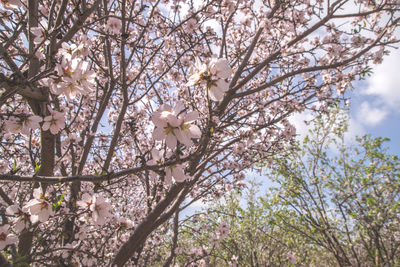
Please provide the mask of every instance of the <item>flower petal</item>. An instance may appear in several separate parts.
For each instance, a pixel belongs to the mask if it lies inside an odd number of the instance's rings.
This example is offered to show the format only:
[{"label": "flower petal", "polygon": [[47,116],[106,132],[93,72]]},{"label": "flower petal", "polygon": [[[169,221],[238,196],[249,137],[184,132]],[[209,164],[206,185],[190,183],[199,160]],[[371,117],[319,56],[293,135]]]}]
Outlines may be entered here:
[{"label": "flower petal", "polygon": [[182,182],[187,179],[186,175],[184,173],[183,169],[181,165],[178,165],[172,168],[172,176],[174,177],[175,181],[180,182]]},{"label": "flower petal", "polygon": [[163,127],[156,127],[153,132],[153,139],[158,140],[164,140],[166,136],[165,132]]},{"label": "flower petal", "polygon": [[170,134],[169,133],[166,137],[166,143],[169,148],[174,149],[176,148],[177,144],[177,139],[174,135]]},{"label": "flower petal", "polygon": [[196,111],[192,111],[188,113],[187,113],[184,118],[184,122],[191,122],[199,118],[199,113]]},{"label": "flower petal", "polygon": [[218,87],[212,86],[211,87],[209,90],[209,95],[212,100],[217,102],[222,100],[224,95],[224,94]]}]

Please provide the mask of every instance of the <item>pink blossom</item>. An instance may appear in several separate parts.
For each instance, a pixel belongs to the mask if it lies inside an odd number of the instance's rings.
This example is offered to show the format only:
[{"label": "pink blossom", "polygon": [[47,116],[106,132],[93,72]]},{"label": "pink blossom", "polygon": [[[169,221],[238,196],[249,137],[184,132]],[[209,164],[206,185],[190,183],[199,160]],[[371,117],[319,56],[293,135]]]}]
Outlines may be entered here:
[{"label": "pink blossom", "polygon": [[212,75],[221,79],[226,79],[230,78],[232,73],[232,69],[230,68],[228,60],[223,58],[214,58],[210,61],[209,66],[210,72]]},{"label": "pink blossom", "polygon": [[77,202],[77,205],[85,209],[88,209],[90,213],[90,216],[95,224],[102,225],[105,223],[107,217],[110,217],[111,215],[110,211],[111,207],[110,205],[104,197],[95,195],[91,196],[87,193],[82,194],[82,200]]},{"label": "pink blossom", "polygon": [[203,259],[202,259],[198,262],[198,266],[202,267],[205,266],[203,267],[207,266],[206,261]]},{"label": "pink blossom", "polygon": [[199,128],[199,127],[194,124],[190,123],[198,119],[199,116],[197,111],[193,111],[186,114],[181,114],[178,119],[182,121],[178,129],[174,130],[174,132],[179,142],[180,142],[188,146],[192,145],[192,138],[200,138],[201,136],[201,132]]},{"label": "pink blossom", "polygon": [[218,228],[218,231],[217,236],[222,239],[226,238],[228,236],[230,227],[227,223],[223,222],[221,222]]},{"label": "pink blossom", "polygon": [[218,237],[216,236],[211,236],[209,240],[209,243],[213,246],[219,247],[220,243],[220,241]]},{"label": "pink blossom", "polygon": [[288,258],[290,263],[294,265],[295,264],[297,263],[297,257],[296,257],[292,254],[289,252],[288,251],[287,256]]},{"label": "pink blossom", "polygon": [[62,60],[67,61],[71,61],[76,58],[81,58],[81,59],[87,56],[88,56],[89,52],[88,48],[90,44],[90,41],[86,38],[88,37],[82,37],[82,42],[77,45],[73,43],[71,45],[67,43],[66,42],[62,43],[62,47],[59,50],[57,54],[62,57]]},{"label": "pink blossom", "polygon": [[200,83],[204,81],[203,77],[206,75],[207,71],[207,65],[201,62],[199,58],[195,58],[195,63],[194,67],[192,71],[192,75],[189,77],[187,85],[190,86],[192,86]]},{"label": "pink blossom", "polygon": [[38,221],[43,222],[48,221],[49,217],[54,215],[54,211],[52,209],[52,205],[48,202],[47,198],[43,195],[40,188],[36,188],[38,189],[35,189],[33,195],[34,199],[31,200],[23,207],[28,210],[31,215],[31,219],[32,223],[34,223]]},{"label": "pink blossom", "polygon": [[76,75],[77,76],[73,76],[76,78],[76,82],[82,87],[81,91],[85,94],[89,91],[94,89],[96,83],[95,81],[96,73],[92,70],[90,70],[90,67],[88,62],[84,61],[80,61],[78,66],[75,71]]},{"label": "pink blossom", "polygon": [[225,92],[229,90],[229,85],[225,80],[219,79],[209,85],[209,95],[212,100],[217,102],[222,100]]},{"label": "pink blossom", "polygon": [[25,114],[21,114],[19,118],[14,117],[10,117],[6,122],[5,127],[6,130],[13,133],[20,133],[26,136],[28,136],[30,132],[31,129],[36,129],[40,127],[39,123],[42,122],[42,118],[39,116],[35,115],[31,115],[29,116]]},{"label": "pink blossom", "polygon": [[61,89],[63,94],[64,94],[69,101],[73,101],[76,97],[78,93],[79,92],[80,92],[82,88],[76,83],[77,77],[64,77],[63,80],[63,82],[58,85]]},{"label": "pink blossom", "polygon": [[26,228],[29,221],[29,215],[26,213],[28,212],[26,208],[21,209],[16,205],[12,205],[8,207],[7,206],[6,213],[7,215],[14,216],[14,224],[13,229],[18,233],[22,231],[22,230]]},{"label": "pink blossom", "polygon": [[22,128],[22,124],[20,120],[18,118],[14,117],[10,117],[9,119],[5,121],[5,130],[12,133],[16,133],[20,132]]},{"label": "pink blossom", "polygon": [[43,120],[42,117],[36,115],[32,115],[27,117],[26,118],[23,122],[22,127],[22,131],[26,133],[30,131],[31,129],[35,129],[40,128],[40,122],[44,121]]},{"label": "pink blossom", "polygon": [[[159,165],[164,164],[164,151],[153,148],[151,152],[152,158],[152,159],[147,162],[147,164],[152,165]],[[151,171],[149,172],[151,179],[152,183],[156,183],[157,174],[153,171]]]},{"label": "pink blossom", "polygon": [[70,133],[66,139],[65,138],[65,143],[67,144],[71,144],[80,142],[83,139],[80,137],[76,135],[78,134],[74,133]]},{"label": "pink blossom", "polygon": [[[34,41],[33,39],[34,44],[41,44],[46,37],[46,34],[44,28],[43,29],[40,25],[39,27],[32,27],[31,30],[32,34],[35,36]],[[47,23],[43,22],[41,23],[44,23],[46,27],[47,25]]]},{"label": "pink blossom", "polygon": [[211,76],[211,81],[208,86],[209,88],[209,92],[210,98],[214,101],[221,101],[223,97],[225,92],[229,90],[229,83],[225,80],[231,77],[232,71],[226,59],[222,59],[213,58],[209,64],[209,68]]},{"label": "pink blossom", "polygon": [[118,225],[123,229],[128,229],[133,227],[134,226],[134,222],[132,220],[125,218],[117,218]]},{"label": "pink blossom", "polygon": [[122,23],[120,19],[114,17],[110,17],[107,22],[107,30],[112,34],[118,34],[121,30],[122,27]]},{"label": "pink blossom", "polygon": [[47,116],[44,118],[44,122],[42,126],[42,129],[45,131],[50,130],[50,132],[54,135],[58,133],[59,131],[65,127],[65,120],[64,115],[62,112],[58,112],[53,110],[50,108],[49,108],[51,115]]},{"label": "pink blossom", "polygon": [[0,250],[3,250],[6,246],[17,242],[18,240],[17,236],[9,233],[9,225],[5,224],[7,225],[0,226]]},{"label": "pink blossom", "polygon": [[57,95],[64,94],[69,101],[71,101],[75,99],[77,95],[85,95],[93,89],[95,85],[95,79],[96,75],[94,71],[90,70],[89,65],[86,61],[84,61],[79,58],[76,58],[70,61],[63,59],[61,63],[56,65],[57,74],[62,77],[55,82],[49,84],[52,92]]},{"label": "pink blossom", "polygon": [[[173,177],[176,182],[182,182],[187,179],[187,177],[184,173],[183,166],[180,164],[176,164],[178,165],[174,165],[166,167],[165,170],[166,175],[165,176],[165,184],[167,185],[171,185],[172,183],[172,179]],[[151,152],[152,156],[152,159],[148,161],[149,166],[150,165],[154,165],[163,164],[164,162],[164,155],[163,151],[158,150],[154,148]],[[151,172],[152,175],[155,172]]]},{"label": "pink blossom", "polygon": [[197,111],[193,111],[186,114],[186,113],[180,114],[184,107],[183,103],[179,101],[173,109],[171,106],[165,104],[160,107],[158,111],[153,113],[151,117],[153,122],[156,127],[153,133],[153,138],[156,140],[166,140],[166,143],[169,148],[174,149],[177,145],[177,141],[178,141],[188,146],[192,144],[191,138],[198,138],[201,136],[201,132],[197,125],[190,123],[199,118]]},{"label": "pink blossom", "polygon": [[158,111],[152,114],[151,118],[156,127],[153,133],[153,138],[156,140],[166,140],[166,143],[169,148],[174,149],[177,145],[177,139],[176,135],[174,131],[176,129],[180,126],[182,121],[177,118],[177,116],[183,108],[183,104],[179,101],[174,108],[166,104],[164,104],[160,107]]},{"label": "pink blossom", "polygon": [[152,165],[163,164],[164,160],[163,161],[164,152],[155,148],[153,148],[151,152],[152,158],[149,162],[148,160],[148,164]]},{"label": "pink blossom", "polygon": [[68,61],[72,60],[74,53],[75,48],[76,50],[76,45],[74,44],[69,45],[67,42],[63,42],[60,49],[59,48],[58,55],[62,55],[63,60],[68,60]]},{"label": "pink blossom", "polygon": [[214,101],[221,101],[223,98],[225,92],[229,90],[229,84],[226,80],[231,77],[232,71],[227,60],[222,58],[214,58],[210,61],[208,65],[201,63],[197,57],[195,66],[191,76],[189,77],[187,85],[190,86],[203,83],[206,83],[209,96]]},{"label": "pink blossom", "polygon": [[186,24],[186,32],[191,33],[193,33],[195,30],[197,26],[198,28],[197,20],[193,18],[192,18],[188,20]]},{"label": "pink blossom", "polygon": [[175,165],[166,167],[165,172],[166,170],[165,183],[168,185],[172,184],[172,176],[176,182],[182,182],[186,180],[187,178],[187,177],[184,173],[183,167],[181,164],[179,164]]}]

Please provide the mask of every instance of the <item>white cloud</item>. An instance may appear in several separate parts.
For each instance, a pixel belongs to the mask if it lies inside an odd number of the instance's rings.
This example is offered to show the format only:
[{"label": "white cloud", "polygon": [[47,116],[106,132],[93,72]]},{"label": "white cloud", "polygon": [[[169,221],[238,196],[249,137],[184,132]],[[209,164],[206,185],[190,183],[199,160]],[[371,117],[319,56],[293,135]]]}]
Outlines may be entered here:
[{"label": "white cloud", "polygon": [[359,106],[357,114],[357,120],[362,124],[368,126],[376,126],[382,122],[386,117],[388,115],[388,111],[387,111],[384,106],[382,109],[374,107],[373,107],[369,104],[370,103],[365,101]]},{"label": "white cloud", "polygon": [[385,57],[382,64],[375,66],[373,75],[367,79],[368,86],[364,92],[365,94],[378,96],[379,100],[382,104],[387,105],[391,108],[397,110],[400,103],[400,75],[399,75],[400,50],[392,50],[390,56]]},{"label": "white cloud", "polygon": [[344,139],[346,144],[350,144],[354,142],[356,136],[362,136],[365,134],[365,130],[363,126],[356,120],[352,118],[350,118],[348,122],[348,130],[344,135]]},{"label": "white cloud", "polygon": [[297,140],[302,141],[305,137],[305,136],[309,134],[309,126],[304,122],[307,121],[311,121],[314,117],[311,111],[305,111],[301,113],[295,113],[288,118],[289,122],[296,128],[296,132],[297,136],[296,135]]}]

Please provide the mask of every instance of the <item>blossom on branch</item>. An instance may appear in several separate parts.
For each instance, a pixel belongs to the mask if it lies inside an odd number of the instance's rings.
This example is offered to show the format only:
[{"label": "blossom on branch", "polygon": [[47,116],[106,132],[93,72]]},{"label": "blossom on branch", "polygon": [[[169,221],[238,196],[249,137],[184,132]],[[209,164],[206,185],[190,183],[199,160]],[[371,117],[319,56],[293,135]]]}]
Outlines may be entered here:
[{"label": "blossom on branch", "polygon": [[23,135],[28,136],[30,132],[31,128],[33,130],[38,128],[40,127],[39,123],[43,120],[40,116],[35,115],[31,115],[29,116],[25,114],[20,114],[20,116],[16,117],[10,117],[5,123],[5,129],[10,132],[13,133],[20,133]]},{"label": "blossom on branch", "polygon": [[[94,71],[90,70],[88,63],[80,58],[75,58],[70,61],[64,58],[59,65],[58,63],[56,66],[58,77],[54,79],[50,79],[47,81],[48,85],[53,93],[57,95],[64,94],[69,101],[73,101],[78,95],[87,95],[91,91],[92,91],[95,85],[95,79],[96,75]],[[69,57],[70,53],[64,53]]]},{"label": "blossom on branch", "polygon": [[0,226],[0,250],[2,250],[8,245],[16,243],[18,240],[17,236],[9,233],[9,226],[7,223],[6,225]]},{"label": "blossom on branch", "polygon": [[175,165],[166,167],[165,171],[166,173],[165,179],[165,183],[168,185],[172,184],[172,176],[176,182],[181,182],[185,181],[188,177],[185,175],[184,170],[182,164],[179,164]]},{"label": "blossom on branch", "polygon": [[39,27],[33,27],[30,29],[32,34],[35,36],[33,43],[38,45],[42,43],[46,38],[46,34],[45,30],[47,27],[48,26],[46,21],[41,21]]},{"label": "blossom on branch", "polygon": [[213,58],[207,65],[201,62],[197,57],[194,68],[190,77],[189,77],[187,85],[192,86],[198,84],[206,84],[209,96],[214,101],[220,101],[224,98],[224,93],[229,90],[229,83],[226,81],[231,77],[232,71],[227,60],[222,58]]},{"label": "blossom on branch", "polygon": [[107,30],[112,34],[116,34],[120,33],[122,27],[122,23],[120,19],[114,17],[110,17],[107,22]]},{"label": "blossom on branch", "polygon": [[200,128],[191,122],[195,121],[198,117],[198,112],[194,111],[187,113],[182,113],[184,108],[183,103],[179,101],[174,108],[166,104],[164,104],[160,107],[158,111],[152,113],[151,118],[156,127],[153,133],[153,138],[156,140],[165,140],[168,147],[172,149],[175,149],[177,145],[177,141],[188,146],[192,145],[191,138],[200,138],[201,134]]},{"label": "blossom on branch", "polygon": [[13,223],[13,228],[15,232],[19,233],[28,226],[29,218],[28,210],[25,208],[20,208],[16,205],[10,205],[6,210],[6,214],[12,216],[14,216],[14,221],[13,219],[14,225]]},{"label": "blossom on branch", "polygon": [[44,122],[42,126],[42,129],[45,131],[50,130],[50,131],[53,135],[57,134],[60,130],[64,128],[65,124],[65,122],[64,113],[55,111],[50,108],[49,108],[51,115],[47,116],[44,118]]},{"label": "blossom on branch", "polygon": [[42,222],[46,222],[49,218],[49,217],[54,215],[54,211],[52,209],[52,204],[48,201],[46,196],[42,193],[40,188],[36,188],[33,193],[33,196],[35,198],[31,200],[23,207],[28,210],[31,215],[31,219],[32,223],[34,223],[38,221]]},{"label": "blossom on branch", "polygon": [[82,194],[82,200],[77,202],[77,205],[81,207],[81,208],[88,209],[89,213],[89,217],[93,220],[94,223],[98,225],[102,225],[106,222],[106,218],[111,216],[110,210],[111,206],[105,198],[101,196],[97,196],[95,195],[91,196],[87,193]]}]

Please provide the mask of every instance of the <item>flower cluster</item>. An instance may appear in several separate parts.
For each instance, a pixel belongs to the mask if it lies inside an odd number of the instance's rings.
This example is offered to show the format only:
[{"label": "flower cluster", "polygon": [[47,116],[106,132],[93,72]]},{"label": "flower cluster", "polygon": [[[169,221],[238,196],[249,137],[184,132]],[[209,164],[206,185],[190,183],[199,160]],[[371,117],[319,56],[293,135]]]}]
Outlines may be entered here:
[{"label": "flower cluster", "polygon": [[91,44],[88,39],[83,38],[82,42],[79,45],[63,43],[57,55],[61,58],[60,62],[56,64],[56,71],[57,75],[48,79],[44,79],[41,81],[42,85],[49,87],[51,92],[56,95],[64,95],[68,101],[72,101],[79,95],[86,95],[95,88],[95,79],[96,75],[94,71],[90,69],[90,64],[83,59],[90,53],[87,47]]},{"label": "flower cluster", "polygon": [[224,98],[224,94],[229,88],[229,83],[226,81],[231,77],[232,71],[227,60],[222,58],[214,58],[207,64],[202,63],[198,58],[196,58],[195,65],[192,74],[189,78],[187,85],[190,86],[205,83],[207,87],[208,93],[210,97],[213,101],[220,101]]},{"label": "flower cluster", "polygon": [[29,135],[31,130],[34,130],[40,128],[40,123],[43,122],[42,129],[45,131],[49,130],[54,135],[64,128],[65,124],[65,117],[63,112],[55,111],[49,107],[50,115],[43,118],[42,117],[35,115],[19,114],[18,117],[12,116],[7,120],[5,122],[5,130],[11,133],[19,133],[25,136]]},{"label": "flower cluster", "polygon": [[228,236],[230,227],[226,222],[221,222],[219,225],[215,235],[211,236],[209,241],[211,245],[219,246],[220,243],[222,239],[224,239]]},{"label": "flower cluster", "polygon": [[111,205],[109,203],[104,197],[95,195],[91,196],[87,193],[82,194],[82,200],[77,202],[77,205],[84,209],[88,209],[89,211],[89,215],[95,224],[99,225],[103,225],[105,223],[106,219],[106,218],[111,216],[110,209],[111,209]]},{"label": "flower cluster", "polygon": [[153,133],[153,138],[156,140],[166,140],[166,143],[169,148],[175,149],[177,145],[177,141],[188,146],[192,146],[192,138],[200,138],[201,134],[200,128],[191,122],[197,120],[199,116],[197,111],[193,111],[188,113],[183,113],[184,106],[182,102],[178,102],[174,108],[164,103],[158,110],[151,115],[151,118],[156,127]]},{"label": "flower cluster", "polygon": [[[33,39],[34,44],[39,45],[46,39],[46,33],[45,29],[48,28],[48,25],[46,21],[41,21],[39,27],[32,27],[31,30],[32,34],[35,36],[34,41]],[[44,42],[47,44],[48,44],[49,41],[48,40]]]},{"label": "flower cluster", "polygon": [[230,226],[225,222],[221,222],[219,226],[218,227],[217,235],[219,239],[223,239],[227,237],[229,233]]},{"label": "flower cluster", "polygon": [[54,215],[54,211],[52,209],[52,205],[48,200],[44,194],[42,193],[40,188],[38,188],[34,190],[33,195],[34,199],[30,200],[24,207],[24,209],[28,210],[31,215],[31,219],[32,223],[34,223],[38,221],[43,222],[48,221],[49,217]]},{"label": "flower cluster", "polygon": [[[172,184],[172,179],[173,177],[176,182],[182,182],[187,179],[187,177],[184,172],[184,168],[182,164],[177,164],[175,165],[169,166],[165,168],[165,184],[169,186],[170,185]],[[151,150],[152,158],[148,163],[150,165],[154,165],[163,164],[164,162],[164,158],[163,160],[164,155],[163,151],[158,150],[156,149]],[[155,177],[155,173],[151,172],[152,176]]]},{"label": "flower cluster", "polygon": [[106,30],[108,30],[110,34],[115,34],[113,35],[120,33],[122,27],[122,23],[121,20],[115,17],[110,17],[107,22],[107,25]]},{"label": "flower cluster", "polygon": [[31,130],[32,128],[32,130],[36,129],[40,127],[39,123],[42,122],[42,118],[40,116],[32,115],[20,114],[20,116],[16,117],[11,117],[6,121],[5,122],[5,130],[9,132],[16,133],[20,133],[26,136],[28,136]]}]

